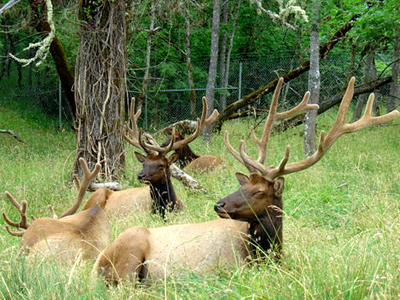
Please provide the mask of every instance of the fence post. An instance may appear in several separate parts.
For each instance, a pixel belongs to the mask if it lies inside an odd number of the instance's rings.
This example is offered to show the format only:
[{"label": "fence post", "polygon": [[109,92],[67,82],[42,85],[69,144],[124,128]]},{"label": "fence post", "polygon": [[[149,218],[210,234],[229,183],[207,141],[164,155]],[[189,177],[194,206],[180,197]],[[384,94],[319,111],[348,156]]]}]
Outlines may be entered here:
[{"label": "fence post", "polygon": [[242,78],[242,61],[240,61],[239,64],[239,77],[238,92],[238,100],[242,99],[241,98],[241,94]]}]

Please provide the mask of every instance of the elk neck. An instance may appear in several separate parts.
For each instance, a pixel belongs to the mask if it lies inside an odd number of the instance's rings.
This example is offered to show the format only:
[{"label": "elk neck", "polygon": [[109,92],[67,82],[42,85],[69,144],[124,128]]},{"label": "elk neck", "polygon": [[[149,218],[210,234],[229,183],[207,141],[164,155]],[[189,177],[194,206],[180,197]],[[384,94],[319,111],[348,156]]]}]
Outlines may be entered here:
[{"label": "elk neck", "polygon": [[150,185],[150,192],[152,200],[152,213],[156,213],[160,214],[165,219],[165,212],[174,210],[177,202],[177,197],[170,178],[170,172],[168,167],[168,171],[165,175],[165,180],[159,183],[153,184],[152,182]]},{"label": "elk neck", "polygon": [[282,211],[282,200],[277,198],[274,202],[275,204],[269,207],[265,208],[265,213],[257,216],[257,220],[252,220],[248,222],[249,224],[248,233],[250,237],[249,244],[249,248],[251,253],[254,258],[260,255],[260,251],[266,254],[273,251],[278,257],[282,250],[282,231],[283,227],[282,216],[283,212]]}]

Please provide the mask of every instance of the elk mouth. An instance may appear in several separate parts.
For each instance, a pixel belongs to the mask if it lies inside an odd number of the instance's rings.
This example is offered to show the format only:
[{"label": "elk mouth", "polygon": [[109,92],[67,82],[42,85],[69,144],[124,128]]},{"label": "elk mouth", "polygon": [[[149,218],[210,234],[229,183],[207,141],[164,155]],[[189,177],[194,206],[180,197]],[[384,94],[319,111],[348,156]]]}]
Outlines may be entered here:
[{"label": "elk mouth", "polygon": [[219,203],[216,203],[214,206],[214,210],[218,215],[221,218],[233,219],[235,218],[235,214],[234,213],[230,213],[225,210]]}]

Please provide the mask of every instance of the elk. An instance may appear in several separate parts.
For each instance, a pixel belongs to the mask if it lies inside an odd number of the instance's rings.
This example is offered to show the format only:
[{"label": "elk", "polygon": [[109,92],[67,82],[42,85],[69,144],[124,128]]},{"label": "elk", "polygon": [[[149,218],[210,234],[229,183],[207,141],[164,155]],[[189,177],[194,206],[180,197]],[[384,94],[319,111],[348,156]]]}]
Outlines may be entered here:
[{"label": "elk", "polygon": [[[100,170],[101,165],[97,163],[93,171],[89,171],[88,167],[84,159],[79,159],[84,174],[81,182],[76,176],[75,181],[78,191],[76,202],[57,219],[52,208],[53,218],[44,217],[32,220],[34,221],[30,225],[26,214],[27,208],[27,201],[23,200],[19,204],[10,193],[6,192],[6,196],[19,213],[20,217],[20,222],[12,222],[3,211],[3,218],[7,224],[6,229],[12,236],[22,236],[20,244],[27,250],[28,254],[39,253],[46,257],[53,256],[67,260],[72,260],[81,257],[84,259],[95,259],[101,250],[105,248],[111,241],[111,234],[110,228],[106,214],[103,209],[105,203],[99,203],[80,212],[76,213],[84,197],[86,191],[91,182],[97,175]],[[8,225],[16,228],[20,231],[13,232]]]},{"label": "elk", "polygon": [[134,113],[135,107],[135,101],[133,98],[129,114],[131,126],[127,123],[125,124],[124,137],[127,142],[146,153],[145,155],[135,151],[135,155],[139,162],[143,164],[143,169],[138,173],[138,178],[142,183],[149,184],[150,189],[152,213],[158,213],[165,219],[165,212],[174,210],[175,208],[180,209],[184,207],[183,202],[177,197],[171,181],[170,167],[178,158],[178,154],[174,153],[168,157],[168,153],[186,146],[200,135],[204,128],[215,120],[219,115],[217,110],[214,110],[208,118],[206,117],[207,113],[207,105],[206,100],[203,96],[203,108],[201,118],[197,118],[197,126],[195,132],[188,137],[178,141],[175,140],[175,129],[172,130],[172,137],[168,144],[163,146],[158,144],[150,134],[144,133],[138,129],[137,121],[140,115],[141,109]]},{"label": "elk", "polygon": [[[129,189],[120,191],[115,191],[105,188],[101,188],[92,194],[84,208],[90,207],[101,201],[105,202],[105,211],[110,215],[126,215],[133,211],[147,211],[151,210],[152,213],[159,214],[165,219],[165,213],[177,209],[182,209],[185,205],[177,196],[171,182],[171,175],[169,167],[178,159],[178,154],[175,153],[168,157],[167,154],[170,152],[186,146],[197,137],[203,131],[204,127],[214,121],[218,117],[218,113],[215,109],[210,116],[206,119],[207,109],[206,99],[203,97],[203,108],[201,117],[197,121],[197,127],[194,133],[187,138],[178,141],[173,138],[165,145],[159,145],[150,134],[142,132],[137,123],[141,113],[140,108],[135,114],[135,100],[133,97],[129,113],[129,119],[131,124],[125,123],[123,135],[126,141],[130,144],[146,153],[145,155],[135,151],[135,155],[139,162],[144,166],[138,175],[139,181],[150,186]],[[172,132],[176,132],[173,128]]]},{"label": "elk", "polygon": [[[186,145],[174,151],[178,154],[178,158],[176,162],[177,165],[186,172],[202,173],[213,170],[222,165],[222,159],[216,156],[210,155],[199,156],[193,152],[189,145]],[[179,141],[183,140],[185,136],[184,133],[177,130],[175,130],[175,141]],[[168,128],[165,133],[170,137],[160,146],[165,146],[169,144],[171,140],[172,136],[172,129]]]},{"label": "elk", "polygon": [[318,149],[313,155],[301,161],[288,163],[291,147],[287,146],[285,155],[277,166],[266,167],[267,149],[271,129],[274,122],[288,118],[304,110],[319,108],[317,104],[307,104],[309,92],[305,94],[302,102],[292,109],[281,113],[277,113],[277,102],[284,78],[280,78],[274,93],[269,113],[264,125],[261,138],[257,138],[253,127],[251,127],[251,137],[258,150],[258,159],[247,156],[244,135],[240,141],[239,152],[230,145],[228,131],[224,135],[224,144],[231,154],[248,169],[250,175],[235,173],[240,185],[240,189],[215,203],[213,208],[220,218],[215,220],[201,223],[168,226],[157,228],[133,227],[126,230],[100,254],[95,264],[95,270],[100,273],[110,282],[116,283],[125,278],[132,278],[136,280],[161,278],[186,269],[205,272],[212,270],[220,265],[241,265],[254,255],[259,254],[264,256],[271,252],[274,258],[279,258],[282,253],[282,226],[284,178],[282,176],[307,169],[319,161],[338,138],[343,134],[357,131],[369,126],[389,122],[400,114],[397,110],[379,117],[371,117],[371,111],[374,95],[370,95],[365,113],[358,121],[350,124],[344,121],[354,92],[354,77],[350,81],[339,108],[337,119],[328,133],[321,132]]}]

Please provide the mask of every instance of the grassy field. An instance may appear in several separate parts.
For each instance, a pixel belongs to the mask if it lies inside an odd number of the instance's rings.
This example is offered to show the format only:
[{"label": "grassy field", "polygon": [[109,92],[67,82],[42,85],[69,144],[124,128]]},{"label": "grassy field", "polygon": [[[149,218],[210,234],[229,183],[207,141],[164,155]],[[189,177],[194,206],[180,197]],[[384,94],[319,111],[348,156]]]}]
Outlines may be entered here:
[{"label": "grassy field", "polygon": [[[8,234],[5,229],[3,220],[0,220],[0,299],[396,299],[400,297],[400,183],[399,173],[400,119],[390,124],[371,128],[341,137],[319,163],[306,171],[286,176],[286,187],[284,197],[284,245],[285,257],[280,265],[269,263],[250,264],[240,269],[218,270],[217,274],[192,274],[160,280],[149,287],[136,287],[132,284],[125,284],[115,288],[107,288],[101,280],[92,280],[90,276],[93,262],[71,265],[63,265],[50,260],[29,260],[19,253],[19,239]],[[8,135],[0,135],[0,210],[15,218],[16,214],[4,195],[4,191],[10,191],[18,200],[27,199],[29,213],[37,217],[50,215],[47,206],[51,203],[59,213],[69,206],[75,198],[75,188],[68,180],[75,153],[75,136],[69,130],[55,131],[55,124],[43,120],[38,113],[0,107],[0,129],[11,129],[26,142],[21,144]],[[192,143],[196,153],[220,155],[225,163],[225,167],[212,173],[196,176],[197,181],[209,189],[208,193],[193,193],[174,179],[177,194],[188,204],[185,211],[170,215],[169,224],[206,221],[217,217],[213,210],[213,203],[239,188],[234,173],[247,171],[225,150],[221,136],[215,136],[209,145],[204,146],[199,139]],[[271,137],[268,164],[276,164],[283,156],[286,145],[290,143],[292,150],[291,161],[302,159],[302,127]],[[160,218],[152,215],[133,215],[123,220],[111,219],[113,238],[133,225],[164,226]],[[135,177],[140,168],[134,157],[132,147],[127,146],[127,168],[122,183],[124,187],[141,186]],[[223,127],[231,132],[231,142],[236,146],[242,133],[248,133],[252,120],[228,123]],[[328,130],[336,114],[332,112],[322,115],[318,121],[318,130]],[[255,149],[250,147],[248,152],[253,153]]]}]

